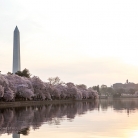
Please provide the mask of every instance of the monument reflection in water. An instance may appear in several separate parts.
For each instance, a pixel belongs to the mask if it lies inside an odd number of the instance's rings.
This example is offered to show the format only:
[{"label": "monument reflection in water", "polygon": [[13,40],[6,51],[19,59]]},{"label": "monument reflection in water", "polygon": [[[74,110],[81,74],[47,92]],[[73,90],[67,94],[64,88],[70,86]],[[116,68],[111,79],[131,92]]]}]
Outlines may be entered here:
[{"label": "monument reflection in water", "polygon": [[0,125],[1,131],[0,129],[0,134],[8,133],[8,134],[12,133],[13,138],[20,138],[20,134],[27,135],[29,134],[30,127],[32,127],[34,130],[37,129],[44,123],[59,125],[61,120],[62,120],[62,117],[66,116],[67,118],[71,120],[74,119],[76,114],[83,114],[89,110],[93,110],[96,108],[98,108],[98,102],[94,101],[96,102],[79,102],[63,104],[53,104],[42,106],[38,106],[22,107],[14,108],[0,109]]},{"label": "monument reflection in water", "polygon": [[29,137],[30,129],[31,128],[34,130],[41,128],[41,127],[44,123],[49,124],[60,125],[64,120],[66,118],[69,120],[73,121],[76,115],[83,115],[87,114],[87,111],[93,111],[97,110],[97,112],[99,112],[98,110],[106,112],[106,110],[110,108],[114,109],[115,112],[119,112],[123,110],[125,110],[128,115],[128,117],[132,110],[133,111],[137,110],[138,108],[138,100],[100,100],[102,101],[88,102],[78,102],[63,104],[51,104],[43,106],[36,106],[12,108],[0,109],[0,133],[1,135],[6,133],[8,134],[12,134],[12,138],[19,138],[23,136],[21,135],[28,135]]},{"label": "monument reflection in water", "polygon": [[20,138],[20,134],[14,133],[13,134],[13,138]]}]

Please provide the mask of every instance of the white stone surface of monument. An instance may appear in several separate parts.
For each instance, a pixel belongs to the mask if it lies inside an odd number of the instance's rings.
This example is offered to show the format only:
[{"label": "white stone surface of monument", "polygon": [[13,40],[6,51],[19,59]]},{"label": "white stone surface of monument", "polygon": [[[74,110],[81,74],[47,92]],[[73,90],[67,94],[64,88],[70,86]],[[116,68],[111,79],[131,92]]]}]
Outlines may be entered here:
[{"label": "white stone surface of monument", "polygon": [[13,42],[13,71],[12,71],[14,75],[17,71],[20,71],[20,33],[17,26],[16,27],[14,31]]},{"label": "white stone surface of monument", "polygon": [[14,133],[12,134],[12,138],[20,138],[20,134]]}]

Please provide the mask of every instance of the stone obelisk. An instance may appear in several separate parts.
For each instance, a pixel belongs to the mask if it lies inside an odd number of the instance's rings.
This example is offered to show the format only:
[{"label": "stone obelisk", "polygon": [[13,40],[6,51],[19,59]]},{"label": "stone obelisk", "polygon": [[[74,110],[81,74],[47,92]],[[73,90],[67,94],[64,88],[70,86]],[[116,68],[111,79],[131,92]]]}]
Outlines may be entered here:
[{"label": "stone obelisk", "polygon": [[20,138],[20,134],[14,133],[12,134],[12,138]]},{"label": "stone obelisk", "polygon": [[20,71],[20,33],[17,26],[16,27],[14,31],[13,42],[13,71],[12,71],[14,75],[17,71]]}]

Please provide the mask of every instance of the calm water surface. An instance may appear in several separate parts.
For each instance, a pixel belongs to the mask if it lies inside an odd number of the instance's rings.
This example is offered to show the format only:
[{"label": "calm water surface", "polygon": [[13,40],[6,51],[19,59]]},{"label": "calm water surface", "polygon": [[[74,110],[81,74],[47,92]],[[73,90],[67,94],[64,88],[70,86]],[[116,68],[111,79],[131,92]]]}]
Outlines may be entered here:
[{"label": "calm water surface", "polygon": [[111,100],[101,100],[94,102],[80,102],[64,104],[39,106],[15,108],[0,109],[0,137],[5,138],[46,138],[44,137],[53,138],[110,138],[138,138],[138,99],[131,99]]}]

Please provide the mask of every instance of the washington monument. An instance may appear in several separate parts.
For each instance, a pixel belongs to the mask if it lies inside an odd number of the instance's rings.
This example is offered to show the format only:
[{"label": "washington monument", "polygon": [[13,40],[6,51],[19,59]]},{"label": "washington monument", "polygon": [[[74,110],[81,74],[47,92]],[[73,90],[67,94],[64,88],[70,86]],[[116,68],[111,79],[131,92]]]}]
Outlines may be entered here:
[{"label": "washington monument", "polygon": [[20,71],[20,33],[17,26],[16,27],[14,31],[13,42],[13,68],[12,73],[14,74],[18,71]]}]

